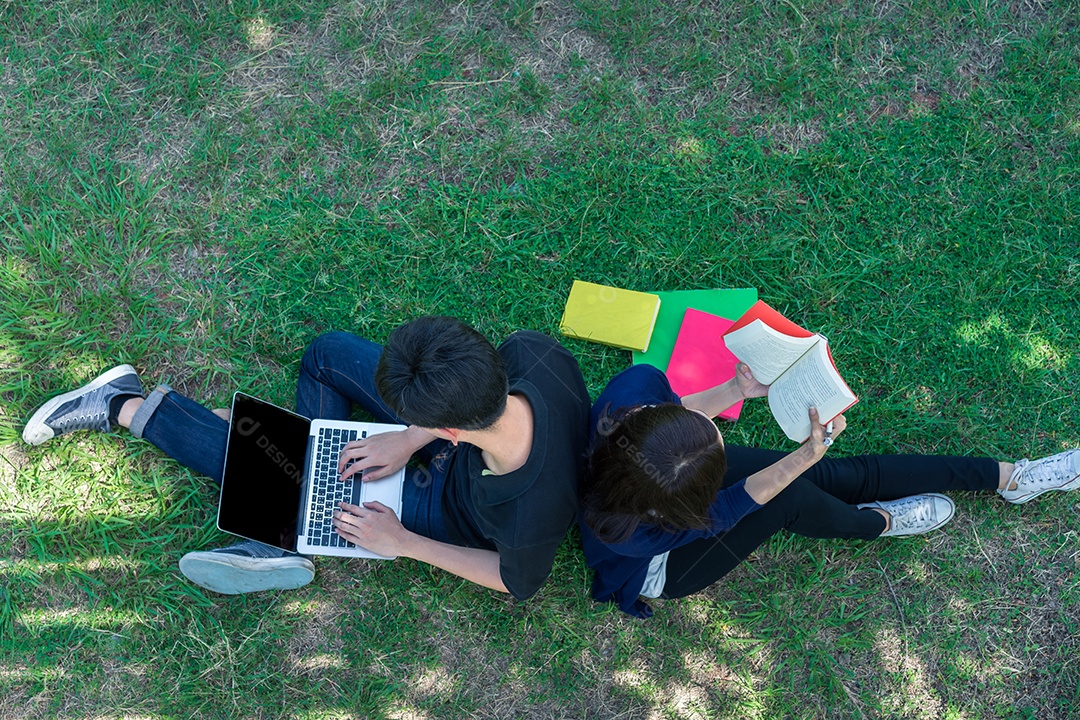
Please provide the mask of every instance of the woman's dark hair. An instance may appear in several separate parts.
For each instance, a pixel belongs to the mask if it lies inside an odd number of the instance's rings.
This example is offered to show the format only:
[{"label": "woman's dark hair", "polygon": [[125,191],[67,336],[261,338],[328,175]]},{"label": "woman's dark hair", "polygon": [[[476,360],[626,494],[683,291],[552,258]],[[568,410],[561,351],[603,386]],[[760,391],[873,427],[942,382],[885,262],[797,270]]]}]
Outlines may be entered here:
[{"label": "woman's dark hair", "polygon": [[587,472],[582,487],[583,519],[602,541],[612,543],[627,540],[641,522],[671,530],[704,529],[708,527],[708,509],[721,487],[727,467],[724,446],[718,441],[716,425],[702,415],[677,404],[670,403],[627,409],[613,416],[606,407],[598,427],[598,433],[589,452]]},{"label": "woman's dark hair", "polygon": [[505,410],[508,391],[508,382],[502,358],[491,343],[480,333],[454,318],[435,316],[425,316],[396,328],[390,335],[378,363],[374,379],[382,400],[405,422],[427,428],[452,428],[466,430],[479,430],[492,426]]}]

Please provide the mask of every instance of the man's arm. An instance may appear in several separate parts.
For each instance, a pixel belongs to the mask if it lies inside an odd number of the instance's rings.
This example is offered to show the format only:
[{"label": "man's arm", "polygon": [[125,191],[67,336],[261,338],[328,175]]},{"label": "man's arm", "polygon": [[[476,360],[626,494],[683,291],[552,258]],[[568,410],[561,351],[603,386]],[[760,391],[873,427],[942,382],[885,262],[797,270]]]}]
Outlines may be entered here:
[{"label": "man's arm", "polygon": [[509,592],[502,579],[500,569],[500,557],[498,552],[477,548],[465,548],[433,540],[414,533],[409,533],[410,537],[403,555],[439,568],[475,583],[500,592]]},{"label": "man's arm", "polygon": [[502,592],[508,592],[501,576],[499,554],[494,551],[475,548],[465,548],[433,540],[409,531],[402,525],[394,512],[380,503],[374,502],[358,506],[342,502],[340,511],[335,512],[334,524],[341,537],[380,555],[409,557],[442,569],[480,585]]}]

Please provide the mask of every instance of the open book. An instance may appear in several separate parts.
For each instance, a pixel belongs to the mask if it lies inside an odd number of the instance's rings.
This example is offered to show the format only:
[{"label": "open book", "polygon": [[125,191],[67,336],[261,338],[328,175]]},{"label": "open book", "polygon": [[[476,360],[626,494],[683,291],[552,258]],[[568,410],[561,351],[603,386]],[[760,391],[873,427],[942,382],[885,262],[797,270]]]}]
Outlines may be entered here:
[{"label": "open book", "polygon": [[760,300],[724,334],[725,344],[734,355],[749,366],[759,382],[769,385],[768,401],[773,414],[782,429],[790,439],[801,442],[810,437],[811,429],[808,413],[809,407],[817,407],[822,423],[832,419],[856,403],[857,399],[840,375],[832,359],[827,340],[824,336],[810,332],[792,322]]}]

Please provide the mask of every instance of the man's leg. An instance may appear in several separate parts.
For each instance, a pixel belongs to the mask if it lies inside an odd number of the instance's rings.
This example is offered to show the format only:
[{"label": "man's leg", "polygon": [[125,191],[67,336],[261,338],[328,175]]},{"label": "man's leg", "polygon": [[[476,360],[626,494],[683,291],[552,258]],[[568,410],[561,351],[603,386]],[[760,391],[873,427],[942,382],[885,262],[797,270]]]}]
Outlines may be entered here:
[{"label": "man's leg", "polygon": [[374,376],[383,346],[355,335],[343,332],[331,332],[319,336],[308,346],[302,359],[297,391],[296,412],[309,418],[345,420],[349,419],[353,403],[358,405],[373,415],[377,422],[401,424],[400,420],[380,398],[374,382]]},{"label": "man's leg", "polygon": [[61,435],[80,430],[95,430],[107,432],[117,425],[127,428],[138,438],[144,437],[174,459],[220,484],[221,479],[228,424],[206,408],[161,386],[147,398],[143,399],[142,384],[131,365],[121,365],[107,371],[80,388],[50,399],[37,410],[27,423],[23,433],[24,440],[36,446]]},{"label": "man's leg", "polygon": [[[302,359],[297,392],[297,413],[310,418],[348,420],[354,403],[371,414],[377,423],[405,424],[381,398],[375,385],[374,377],[383,346],[355,335],[343,332],[331,332],[318,337],[308,347]],[[445,449],[446,441],[435,440],[417,453],[425,462],[429,462]]]},{"label": "man's leg", "polygon": [[[146,439],[177,461],[221,484],[229,424],[210,410],[164,386],[158,388],[144,400],[138,376],[130,365],[121,365],[104,373],[82,387],[49,400],[31,418],[24,430],[24,439],[31,444],[41,444],[57,436],[78,430],[109,431],[114,424],[126,427],[137,437]],[[228,594],[256,590],[300,587],[313,579],[314,567],[309,560],[250,540],[236,546],[206,553],[191,553],[181,560],[181,571],[202,587]],[[206,563],[190,562],[206,555]]]},{"label": "man's leg", "polygon": [[[330,419],[348,419],[354,403],[372,415],[378,422],[404,424],[379,396],[374,380],[375,371],[382,352],[382,346],[349,333],[331,332],[320,336],[309,345],[302,360],[297,393],[297,412],[308,417]],[[435,440],[416,453],[427,466],[422,468],[407,468],[403,491],[401,521],[407,529],[433,539],[450,542],[442,517],[442,495],[449,455],[455,449],[446,440]]]},{"label": "man's leg", "polygon": [[[137,437],[143,437],[186,466],[209,477],[220,485],[222,479],[228,435],[229,423],[212,411],[164,386],[159,386],[145,401],[135,407],[130,420],[130,431]],[[307,585],[314,578],[314,565],[308,558],[252,540],[246,540],[232,546],[206,551],[196,551],[185,554],[179,562],[180,571],[190,580],[201,587],[223,594],[238,594],[258,591],[291,589]],[[118,417],[122,425],[127,419],[130,404]]]}]

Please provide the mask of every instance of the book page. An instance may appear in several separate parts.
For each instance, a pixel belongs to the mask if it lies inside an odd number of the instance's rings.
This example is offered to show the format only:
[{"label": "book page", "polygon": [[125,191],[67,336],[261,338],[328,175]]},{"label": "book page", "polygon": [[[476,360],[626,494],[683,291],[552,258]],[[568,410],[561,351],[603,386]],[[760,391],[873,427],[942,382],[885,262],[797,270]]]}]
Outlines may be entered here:
[{"label": "book page", "polygon": [[819,345],[805,355],[770,387],[768,397],[770,408],[781,427],[790,439],[801,442],[810,436],[811,428],[808,413],[809,407],[817,407],[821,419],[826,421],[841,413],[857,400],[835,368],[829,356],[826,342],[822,341]]},{"label": "book page", "polygon": [[819,342],[820,336],[798,338],[783,334],[771,328],[760,320],[755,320],[750,324],[724,336],[727,347],[736,357],[750,367],[756,379],[763,384],[771,384],[811,348]]}]

